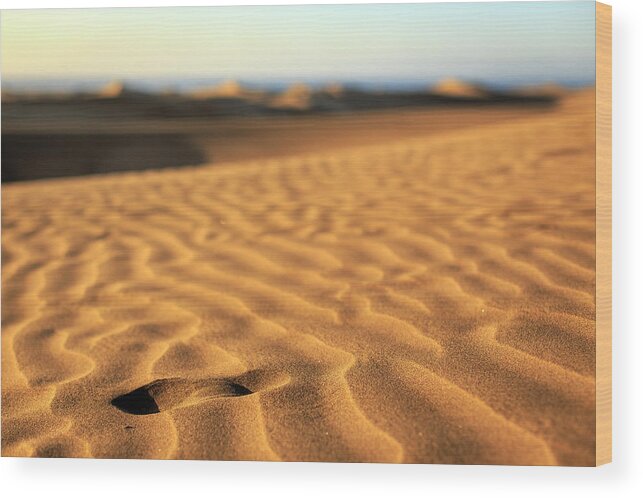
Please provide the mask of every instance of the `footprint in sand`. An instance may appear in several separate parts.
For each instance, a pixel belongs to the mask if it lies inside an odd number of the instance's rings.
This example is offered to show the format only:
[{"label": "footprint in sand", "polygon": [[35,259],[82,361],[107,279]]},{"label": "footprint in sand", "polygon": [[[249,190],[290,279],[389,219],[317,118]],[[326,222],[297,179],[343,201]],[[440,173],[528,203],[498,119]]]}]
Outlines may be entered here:
[{"label": "footprint in sand", "polygon": [[154,414],[174,408],[191,405],[217,398],[247,396],[260,391],[277,388],[289,382],[289,377],[285,374],[254,370],[236,378],[208,379],[193,380],[178,378],[171,378],[157,379],[134,390],[112,399],[111,404],[123,412],[136,415],[145,415]]}]

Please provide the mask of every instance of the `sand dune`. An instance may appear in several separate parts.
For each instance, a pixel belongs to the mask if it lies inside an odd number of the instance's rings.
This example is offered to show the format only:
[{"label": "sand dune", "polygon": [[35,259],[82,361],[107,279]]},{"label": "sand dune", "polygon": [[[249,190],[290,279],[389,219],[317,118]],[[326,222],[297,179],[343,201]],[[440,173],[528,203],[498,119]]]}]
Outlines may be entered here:
[{"label": "sand dune", "polygon": [[486,99],[489,95],[489,91],[482,86],[454,78],[448,78],[438,82],[438,83],[429,90],[436,95],[441,95],[447,97],[467,99]]},{"label": "sand dune", "polygon": [[241,99],[251,101],[262,101],[266,96],[266,92],[259,90],[254,90],[243,87],[239,82],[232,80],[228,80],[212,87],[201,88],[189,93],[189,97],[197,99]]},{"label": "sand dune", "polygon": [[2,455],[126,458],[158,458],[594,465],[595,202],[593,92],[569,100],[557,111],[378,144],[176,170],[150,171],[3,185]]}]

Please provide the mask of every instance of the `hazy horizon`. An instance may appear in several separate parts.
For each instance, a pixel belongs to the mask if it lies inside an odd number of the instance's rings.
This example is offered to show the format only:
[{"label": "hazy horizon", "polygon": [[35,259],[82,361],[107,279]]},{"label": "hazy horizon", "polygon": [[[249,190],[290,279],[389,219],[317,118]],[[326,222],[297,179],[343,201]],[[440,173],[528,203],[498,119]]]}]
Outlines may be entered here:
[{"label": "hazy horizon", "polygon": [[118,79],[143,85],[188,86],[233,79],[248,83],[281,86],[299,81],[314,84],[333,82],[378,86],[418,87],[448,77],[502,86],[555,82],[572,86],[593,84],[595,71],[594,58],[595,14],[593,1],[537,2],[326,5],[270,6],[12,10],[2,12],[2,79],[7,88],[17,85],[68,84],[84,85]]},{"label": "hazy horizon", "polygon": [[[39,79],[23,78],[2,80],[2,89],[12,92],[71,92],[94,92],[115,81],[121,82],[129,89],[153,93],[169,91],[188,92],[203,88],[214,86],[233,80],[245,88],[269,91],[283,91],[295,84],[304,84],[315,90],[334,84],[365,91],[424,91],[443,80],[452,78],[445,75],[445,77],[432,80],[412,81],[378,80],[344,80],[330,79],[308,80],[295,79],[273,80],[256,80],[233,78],[199,77],[190,77],[179,79],[168,77],[146,78],[111,78],[105,77],[74,79]],[[464,82],[479,84],[492,90],[507,90],[517,88],[550,84],[555,84],[572,89],[587,87],[594,84],[594,80],[545,80],[535,81],[531,80],[517,81],[463,80]]]}]

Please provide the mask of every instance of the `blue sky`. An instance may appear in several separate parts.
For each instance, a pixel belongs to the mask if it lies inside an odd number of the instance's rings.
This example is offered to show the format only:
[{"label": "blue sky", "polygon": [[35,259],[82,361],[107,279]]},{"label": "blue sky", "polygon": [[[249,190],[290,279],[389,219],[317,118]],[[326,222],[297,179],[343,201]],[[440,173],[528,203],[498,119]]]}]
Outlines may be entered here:
[{"label": "blue sky", "polygon": [[282,6],[16,10],[2,12],[2,69],[5,80],[20,78],[172,78],[177,80],[196,77],[231,78],[244,80],[433,81],[447,77],[493,82],[590,82],[594,80],[594,1],[573,2],[517,2]]}]

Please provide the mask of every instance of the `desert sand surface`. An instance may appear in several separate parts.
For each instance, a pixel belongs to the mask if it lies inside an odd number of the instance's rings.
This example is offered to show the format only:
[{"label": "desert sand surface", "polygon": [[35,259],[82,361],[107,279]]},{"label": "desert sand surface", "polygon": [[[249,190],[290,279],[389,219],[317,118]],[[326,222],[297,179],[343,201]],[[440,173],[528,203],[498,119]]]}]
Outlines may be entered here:
[{"label": "desert sand surface", "polygon": [[314,90],[304,84],[296,84],[281,93],[246,88],[233,81],[186,94],[145,93],[114,82],[94,93],[28,94],[2,93],[2,182],[125,171],[167,168],[200,164],[273,158],[306,153],[335,151],[343,147],[376,144],[494,122],[501,120],[552,112],[560,94],[546,86],[501,93],[455,80],[447,80],[434,88],[413,92],[384,92],[347,89],[339,85]]},{"label": "desert sand surface", "polygon": [[570,94],[554,109],[493,116],[498,110],[445,109],[454,125],[406,134],[396,126],[374,129],[372,138],[339,138],[265,158],[250,156],[203,166],[2,184],[2,455],[11,456],[556,465],[593,465],[595,436],[595,239],[594,90],[590,90]]}]

